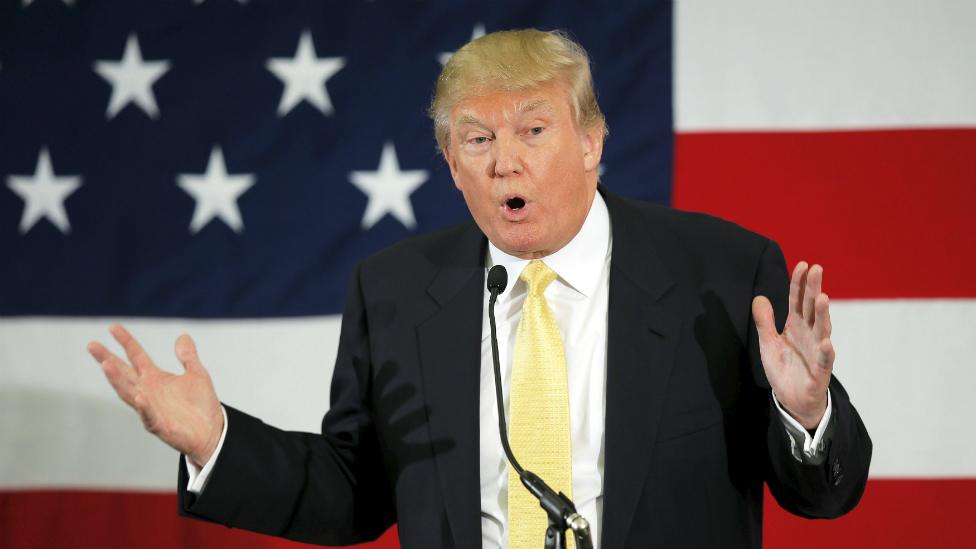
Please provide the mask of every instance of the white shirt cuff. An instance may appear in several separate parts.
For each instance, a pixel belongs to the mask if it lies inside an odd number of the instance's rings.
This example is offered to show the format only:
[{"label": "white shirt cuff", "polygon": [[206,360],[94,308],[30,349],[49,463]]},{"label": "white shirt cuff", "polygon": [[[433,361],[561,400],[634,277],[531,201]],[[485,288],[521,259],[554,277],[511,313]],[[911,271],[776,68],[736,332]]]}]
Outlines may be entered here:
[{"label": "white shirt cuff", "polygon": [[205,488],[211,472],[223,445],[228,427],[228,420],[226,411],[222,405],[221,410],[224,418],[223,429],[216,448],[207,462],[202,468],[198,468],[188,457],[184,455],[184,459],[188,474],[187,491],[199,496]]},{"label": "white shirt cuff", "polygon": [[809,464],[821,464],[825,458],[824,451],[826,446],[825,433],[830,422],[832,407],[831,395],[828,388],[826,410],[813,436],[794,418],[782,408],[774,391],[772,394],[774,403],[779,412],[790,441],[791,451],[794,458],[801,462]]}]

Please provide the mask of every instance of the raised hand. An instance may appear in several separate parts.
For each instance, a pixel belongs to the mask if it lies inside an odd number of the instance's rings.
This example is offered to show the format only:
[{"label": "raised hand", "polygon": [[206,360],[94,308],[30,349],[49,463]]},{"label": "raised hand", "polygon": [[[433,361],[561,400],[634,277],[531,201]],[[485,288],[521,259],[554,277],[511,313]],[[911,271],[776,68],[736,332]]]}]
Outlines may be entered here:
[{"label": "raised hand", "polygon": [[146,429],[175,449],[185,454],[196,464],[201,466],[208,461],[218,442],[223,428],[223,414],[210,377],[199,360],[194,342],[188,335],[181,335],[176,341],[176,355],[186,371],[181,375],[175,375],[159,369],[134,337],[120,325],[110,327],[111,334],[124,349],[129,361],[125,362],[98,342],[89,342],[88,351],[99,362],[106,377],[121,399],[138,413]]},{"label": "raised hand", "polygon": [[821,291],[823,270],[818,264],[808,268],[807,262],[800,262],[793,271],[789,295],[789,310],[783,334],[777,333],[771,302],[763,296],[754,297],[752,311],[758,333],[761,358],[766,375],[779,402],[804,428],[813,429],[817,427],[826,411],[828,385],[830,380],[835,354],[831,339],[831,326],[828,296]]}]

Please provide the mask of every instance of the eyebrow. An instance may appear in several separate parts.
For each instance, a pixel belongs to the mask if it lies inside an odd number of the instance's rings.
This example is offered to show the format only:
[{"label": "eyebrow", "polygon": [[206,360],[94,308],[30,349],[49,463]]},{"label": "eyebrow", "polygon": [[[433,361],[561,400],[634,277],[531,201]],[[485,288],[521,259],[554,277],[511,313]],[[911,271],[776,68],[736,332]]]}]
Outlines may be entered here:
[{"label": "eyebrow", "polygon": [[469,114],[464,114],[459,117],[455,123],[455,128],[459,128],[467,124],[472,124],[484,128],[488,128],[485,124],[477,118]]},{"label": "eyebrow", "polygon": [[[516,105],[515,112],[519,114],[524,114],[536,110],[542,110],[548,112],[552,112],[552,106],[550,102],[544,99],[537,99],[530,101],[522,102]],[[455,128],[459,128],[467,124],[475,125],[487,129],[487,125],[475,116],[468,114],[463,114],[458,118],[454,124]]]}]

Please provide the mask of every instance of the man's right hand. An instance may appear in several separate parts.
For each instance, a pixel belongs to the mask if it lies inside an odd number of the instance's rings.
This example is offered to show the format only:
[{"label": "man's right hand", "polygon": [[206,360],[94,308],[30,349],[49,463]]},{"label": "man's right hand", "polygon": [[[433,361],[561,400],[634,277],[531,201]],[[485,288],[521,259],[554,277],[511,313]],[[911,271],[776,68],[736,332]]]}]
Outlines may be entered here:
[{"label": "man's right hand", "polygon": [[159,369],[134,337],[120,325],[113,325],[109,331],[126,352],[129,363],[119,358],[98,342],[90,342],[87,349],[100,364],[106,377],[121,399],[138,413],[146,429],[175,449],[189,457],[192,462],[201,467],[208,461],[216,447],[223,429],[223,413],[210,377],[199,360],[194,342],[187,334],[181,335],[176,341],[176,355],[186,371],[181,375],[175,375]]}]

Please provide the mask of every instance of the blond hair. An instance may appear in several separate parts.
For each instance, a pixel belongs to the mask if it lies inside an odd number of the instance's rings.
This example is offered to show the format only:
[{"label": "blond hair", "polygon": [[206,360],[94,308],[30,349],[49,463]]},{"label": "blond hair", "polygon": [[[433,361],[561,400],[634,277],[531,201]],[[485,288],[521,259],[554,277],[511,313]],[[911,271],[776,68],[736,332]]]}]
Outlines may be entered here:
[{"label": "blond hair", "polygon": [[510,91],[532,90],[554,82],[567,85],[576,122],[579,128],[588,129],[598,124],[602,127],[604,137],[608,134],[605,118],[597,103],[587,53],[582,47],[561,31],[542,31],[533,29],[493,32],[470,42],[455,52],[443,68],[437,80],[429,115],[434,122],[435,138],[442,151],[450,145],[450,114],[454,107],[463,100],[499,90]]}]

